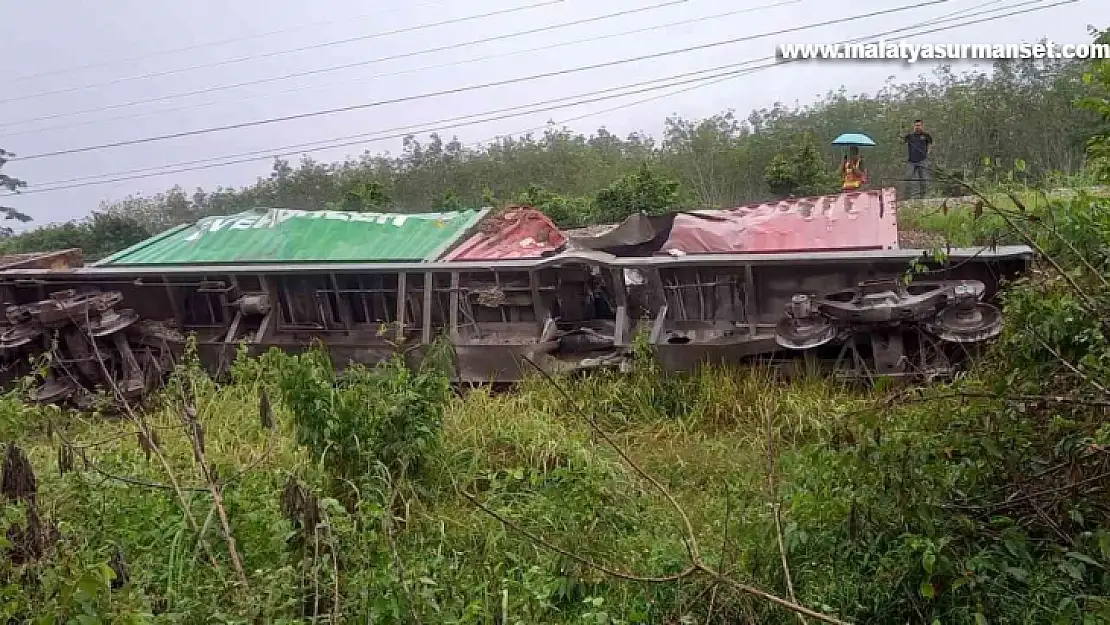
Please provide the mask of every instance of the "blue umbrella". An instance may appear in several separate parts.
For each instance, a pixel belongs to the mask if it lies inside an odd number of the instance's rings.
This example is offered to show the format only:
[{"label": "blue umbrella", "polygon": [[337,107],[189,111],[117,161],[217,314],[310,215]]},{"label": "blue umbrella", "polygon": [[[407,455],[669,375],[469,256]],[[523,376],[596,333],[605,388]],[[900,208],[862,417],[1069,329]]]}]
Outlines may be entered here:
[{"label": "blue umbrella", "polygon": [[832,143],[832,145],[857,146],[876,146],[875,142],[867,135],[860,133],[845,133],[837,137]]}]

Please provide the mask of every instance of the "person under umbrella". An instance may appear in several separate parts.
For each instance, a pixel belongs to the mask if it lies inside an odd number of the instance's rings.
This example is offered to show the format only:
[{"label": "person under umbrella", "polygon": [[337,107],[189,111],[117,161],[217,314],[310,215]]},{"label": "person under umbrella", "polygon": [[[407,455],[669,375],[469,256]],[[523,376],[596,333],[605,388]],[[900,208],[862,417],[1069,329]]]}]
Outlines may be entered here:
[{"label": "person under umbrella", "polygon": [[859,189],[868,182],[868,176],[858,146],[849,146],[848,152],[844,157],[840,170],[843,181],[842,188],[843,191],[855,191]]},{"label": "person under umbrella", "polygon": [[875,146],[874,141],[865,134],[855,133],[846,133],[837,137],[832,144],[836,146],[848,146],[848,151],[841,164],[839,172],[842,178],[842,191],[846,192],[859,190],[868,183],[868,175],[860,151],[860,146]]}]

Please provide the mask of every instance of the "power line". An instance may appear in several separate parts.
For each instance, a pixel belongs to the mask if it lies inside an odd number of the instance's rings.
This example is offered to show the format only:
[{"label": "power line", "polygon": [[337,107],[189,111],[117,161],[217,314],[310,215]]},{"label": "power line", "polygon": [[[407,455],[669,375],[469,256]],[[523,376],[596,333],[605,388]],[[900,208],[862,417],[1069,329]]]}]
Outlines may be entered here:
[{"label": "power line", "polygon": [[[734,79],[744,75],[784,64],[801,60],[802,59],[787,59],[774,64],[755,67],[738,75],[728,75],[666,93],[594,111],[573,117],[562,119],[556,124],[564,124],[615,111],[625,109],[692,91]],[[896,29],[861,37],[843,42],[847,44],[863,42],[875,38],[883,37],[918,28],[986,14],[997,10],[980,11],[972,13],[970,9],[960,9],[942,15],[932,19]],[[546,128],[549,123],[481,141],[474,145],[479,145],[505,137],[529,133]],[[981,9],[998,4],[1005,0],[989,0],[973,8]],[[962,27],[969,24],[959,24],[945,28],[932,30],[917,34],[925,34]],[[1008,7],[1014,8],[1042,2],[1044,0],[1028,0]],[[755,62],[775,59],[775,57],[765,57]],[[1031,10],[1040,10],[1048,6]]]},{"label": "power line", "polygon": [[[741,76],[804,59],[791,59],[779,60],[774,55],[741,63],[746,64],[775,60],[773,64],[759,66],[738,72],[730,72],[720,77],[709,77],[703,82],[665,93],[563,119],[555,123],[564,124],[666,98],[735,79]],[[927,26],[934,26],[947,22],[985,15],[1002,9],[981,10],[1005,0],[989,0],[975,7],[953,11],[931,19],[906,26],[845,41],[845,44],[863,42],[871,39],[884,37]],[[916,35],[930,34],[962,27],[973,24],[1049,8],[1080,0],[1069,0],[1027,10],[930,30],[917,32]],[[529,133],[546,128],[550,124],[544,124],[474,143],[479,145],[504,137]],[[1027,0],[1005,7],[1011,9],[1040,3],[1045,0]],[[621,97],[632,94],[621,94]],[[719,67],[711,71],[723,68]]]},{"label": "power line", "polygon": [[[0,129],[35,122],[114,110],[186,97],[293,79],[371,65],[386,61],[417,56],[551,31],[655,10],[686,3],[690,0],[669,0],[662,3],[603,15],[463,42],[384,57],[308,70],[272,77],[210,87],[72,112],[60,113],[3,123]],[[798,3],[803,0],[783,0],[774,3],[695,18],[541,46],[386,73],[358,79],[360,82],[502,58],[663,29]],[[52,126],[5,134],[14,136],[102,123],[123,119],[133,119],[136,115],[126,115],[112,118]],[[199,105],[186,105],[149,112],[146,116],[219,104],[229,100],[215,100]],[[231,101],[239,102],[288,93],[300,93],[306,89],[294,88],[281,91],[260,94]],[[308,88],[317,89],[332,86],[336,83]]]},{"label": "power line", "polygon": [[[404,127],[411,130],[391,134],[385,134],[369,139],[365,137],[350,141],[320,145],[317,149],[330,149],[360,145],[370,142],[401,138],[415,134],[411,129],[424,126],[420,134],[445,130],[513,118],[535,113],[565,108],[633,95],[662,88],[719,78],[722,74],[712,76],[690,79],[681,82],[660,86],[644,88],[630,92],[587,99],[559,105],[536,108],[532,105],[507,109],[526,108],[531,110],[509,112],[504,114],[463,122],[448,120],[448,124],[437,126],[415,125]],[[165,175],[173,174],[271,159],[275,157],[287,155],[266,149],[264,156],[248,156],[218,163],[202,164],[153,173],[80,183],[43,189],[33,189],[12,195],[26,195],[58,191]],[[739,69],[725,73],[738,75],[751,70]],[[466,117],[477,117],[478,114]],[[255,153],[262,154],[263,150]]]},{"label": "power line", "polygon": [[[562,120],[556,123],[564,124],[662,99],[738,78],[740,76],[791,63],[806,60],[801,58],[780,60],[773,56],[753,60],[753,62],[776,60],[773,64],[760,66],[741,72],[711,79],[706,82],[686,87],[670,92],[602,109]],[[982,10],[990,6],[998,4],[1005,0],[989,0],[971,9],[962,9],[950,12],[929,20],[891,30],[864,36],[842,42],[846,44],[865,42],[872,39],[885,37],[926,26],[935,26],[942,23],[984,15],[1008,8],[1012,9],[1037,4],[1045,0],[1029,0],[998,9]],[[913,36],[917,36],[961,28],[966,26],[1042,10],[1065,4],[1078,2],[1081,0],[1064,0],[1056,3],[976,20],[945,27],[916,32]],[[478,145],[504,137],[528,133],[547,128],[547,124],[484,140],[475,144]]]},{"label": "power line", "polygon": [[[595,96],[715,72],[731,70],[753,64],[766,59],[756,59],[717,66],[700,70],[695,70],[661,78],[647,80],[570,96],[543,100],[531,103],[432,121],[390,128],[377,131],[289,145],[261,150],[256,150],[218,157],[210,157],[156,166],[132,169],[123,171],[42,183],[41,186],[57,185],[98,179],[103,177],[156,171],[169,167],[186,166],[251,156],[261,156],[268,159],[277,151],[282,153],[307,149],[330,148],[334,143],[358,139],[363,140],[383,134],[422,128],[432,124],[436,125],[459,122],[476,117],[528,109],[524,114],[548,110],[542,107],[560,102]],[[623,97],[631,94],[623,93],[611,97]],[[654,88],[664,88],[671,85],[663,85]],[[583,104],[577,101],[574,105]]]},{"label": "power line", "polygon": [[[520,37],[603,20],[683,4],[689,0],[670,0],[661,4],[521,31],[385,57],[309,70],[279,76],[205,88],[180,93],[72,112],[60,113],[4,123],[0,123],[0,129],[35,122],[108,111],[209,93],[321,74],[375,64],[382,62]],[[659,30],[795,4],[803,0],[781,0],[774,3],[629,30],[577,39],[547,45],[385,73],[358,79],[358,82],[396,76],[537,52]],[[188,110],[230,102],[241,102],[290,93],[301,93],[307,90],[319,89],[346,83],[332,83],[306,88],[294,88],[229,100],[217,100],[195,105],[185,105],[162,109],[139,115],[124,115],[103,119],[35,128],[17,132],[5,132],[7,137],[99,124],[113,121],[146,117],[182,110]]]},{"label": "power line", "polygon": [[[570,99],[593,96],[700,74],[740,67],[764,61],[775,60],[774,55],[758,59],[708,68],[586,93],[490,111],[483,114],[493,114],[540,106]],[[38,185],[40,191],[45,187],[95,180],[100,178],[159,171],[168,168],[218,162],[223,160],[262,155],[268,158],[274,154],[275,149],[265,149],[216,157],[211,157],[155,166],[119,171],[113,173],[79,177],[42,183]],[[337,142],[369,138],[380,134],[422,127],[427,123],[403,126],[367,133],[362,133],[323,140],[282,146],[275,150],[283,151],[319,148]],[[970,12],[970,9],[960,9],[927,21],[869,36],[879,37],[914,29],[924,25],[934,25],[950,21],[950,16],[961,14],[961,18],[980,16],[991,11]],[[465,120],[482,114],[471,114],[428,123],[438,124]],[[1027,0],[1012,7],[1041,3],[1045,0]],[[991,0],[980,5],[974,9],[980,9],[1003,0]],[[621,105],[612,109],[604,109],[591,115],[625,108],[630,105]],[[674,92],[678,94],[708,85],[697,85]],[[670,93],[641,100],[645,102],[671,96]],[[712,82],[719,82],[733,77],[729,76]],[[848,41],[862,41],[866,38]],[[542,126],[530,130],[542,129]]]},{"label": "power line", "polygon": [[312,50],[399,34],[408,33],[440,26],[455,24],[515,13],[561,3],[567,0],[545,0],[538,3],[463,17],[429,23],[338,40],[329,41],[300,47],[232,58],[205,64],[115,79],[106,82],[41,92],[0,100],[0,104],[5,104],[53,95],[72,93],[89,89],[128,82],[172,75],[200,69],[206,69],[254,60]]},{"label": "power line", "polygon": [[[572,68],[432,92],[334,108],[179,132],[43,153],[11,159],[11,161],[25,161],[161,141],[317,117],[448,95],[456,94],[604,68],[702,50],[844,22],[842,18],[829,21],[784,29],[645,55]],[[949,2],[951,0],[928,0],[915,4],[854,16],[850,19],[856,20]]]},{"label": "power line", "polygon": [[[403,137],[414,134],[413,129],[423,128],[420,133],[424,133],[494,121],[633,95],[661,88],[707,80],[723,75],[733,76],[739,71],[734,69],[720,74],[651,87],[600,97],[582,98],[648,84],[669,81],[679,78],[751,64],[749,61],[705,70],[613,88],[577,95],[434,121],[326,140],[290,145],[275,149],[260,150],[221,157],[201,159],[117,173],[127,173],[156,170],[183,165],[210,163],[230,159],[237,159],[228,163],[219,163],[215,166],[269,159],[276,156],[283,156],[306,149],[328,149],[357,145],[372,141]],[[53,182],[47,184],[94,179],[118,174],[102,174],[96,176]],[[30,193],[55,190],[51,188],[23,192]],[[155,172],[155,176],[176,172]],[[575,100],[564,104],[552,105],[552,103]],[[190,167],[182,171],[202,169]],[[106,181],[98,181],[93,184],[99,184]],[[429,128],[429,123],[437,126]],[[403,131],[396,134],[383,134]],[[483,119],[472,120],[478,116]]]},{"label": "power line", "polygon": [[[23,194],[44,193],[172,174],[270,159],[276,156],[284,156],[303,149],[332,149],[403,137],[414,134],[411,129],[432,124],[439,126],[425,128],[421,132],[431,132],[490,122],[545,111],[573,107],[600,101],[615,99],[650,91],[684,85],[691,85],[681,89],[563,120],[558,123],[565,123],[683,93],[759,71],[784,65],[801,59],[776,60],[774,56],[706,69],[599,91],[492,111],[340,138],[225,156],[45,183],[57,186],[27,190]],[[968,9],[954,12],[923,22],[849,40],[843,43],[852,43],[914,30],[913,36],[920,36],[964,27],[1073,3],[1079,0],[1063,0],[1055,3],[926,30],[916,30],[923,26],[936,25],[997,12],[998,10],[972,12]],[[551,103],[580,98],[711,72],[720,72],[714,75],[640,89],[636,91],[587,99],[554,106],[545,106]],[[743,69],[733,68],[769,60],[773,63]],[[1037,3],[1043,0],[1029,0],[1009,8]],[[519,134],[545,128],[541,126],[511,134]],[[981,9],[999,1],[993,0],[975,8]],[[471,119],[494,114],[498,115],[481,119]],[[384,134],[401,130],[407,130],[398,134]],[[107,180],[98,180],[109,176],[118,176]],[[964,13],[955,19],[949,16]]]},{"label": "power line", "polygon": [[[754,68],[737,73],[744,74],[801,60],[801,59],[776,60],[774,55],[757,59],[684,73],[673,76],[630,84],[577,95],[510,107],[497,110],[428,122],[424,124],[416,124],[383,130],[370,133],[363,133],[325,140],[284,146],[276,148],[195,160],[116,172],[43,183],[43,185],[60,185],[76,182],[95,180],[106,177],[146,172],[155,172],[150,175],[162,175],[176,172],[159,172],[158,170],[175,167],[207,163],[216,163],[212,166],[221,166],[235,163],[217,163],[223,160],[262,155],[262,158],[248,160],[266,160],[274,156],[276,152],[287,152],[304,149],[327,149],[352,145],[389,138],[396,138],[392,135],[375,139],[368,138],[387,133],[402,130],[409,130],[429,124],[440,124],[459,121],[496,113],[502,113],[538,107],[557,102],[601,94],[695,75],[730,69],[765,61],[777,61],[771,64]],[[846,43],[864,41],[869,38],[882,37],[919,28],[926,25],[935,25],[994,12],[998,10],[972,12],[968,9],[963,9],[923,22],[878,33],[847,41]],[[1078,0],[1067,0],[1053,4],[991,17],[926,31],[917,31],[917,35],[928,34],[1012,16],[1017,14],[1046,9],[1059,5],[1074,2]],[[735,73],[729,72],[719,79],[713,75],[699,80],[712,80],[712,82],[683,89],[672,94],[667,94],[616,107],[612,110],[614,110],[680,93],[735,77]],[[569,106],[575,106],[601,100],[624,97],[641,91],[627,93],[623,93],[603,98],[597,98],[581,102],[575,102]],[[57,190],[53,187],[45,189],[40,188],[23,192],[27,193],[42,192]],[[1028,0],[1013,7],[1039,3],[1044,0]],[[980,9],[991,4],[995,4],[998,0],[993,0],[976,7]],[[147,176],[130,176],[116,181],[145,177]],[[535,111],[526,111],[520,114],[528,114],[548,109],[539,109]],[[604,110],[580,117],[584,117],[609,111],[605,108]],[[661,85],[652,89],[666,88],[674,85]],[[92,184],[103,184],[112,181],[99,181]],[[955,18],[948,17],[960,13],[965,14]],[[466,125],[494,120],[480,120]],[[562,106],[548,108],[566,108]],[[360,140],[351,142],[352,138]],[[578,118],[563,121],[572,121]],[[424,130],[428,132],[433,130]]]},{"label": "power line", "polygon": [[424,8],[445,3],[449,0],[434,0],[412,5],[388,7],[374,12],[337,19],[322,20],[266,32],[191,45],[183,47],[158,51],[139,56],[129,57],[78,65],[4,79],[6,84],[10,84],[40,78],[74,73],[89,69],[127,63],[132,63],[168,55],[270,37],[276,35],[302,31],[309,28],[371,17],[375,18],[404,9]]}]

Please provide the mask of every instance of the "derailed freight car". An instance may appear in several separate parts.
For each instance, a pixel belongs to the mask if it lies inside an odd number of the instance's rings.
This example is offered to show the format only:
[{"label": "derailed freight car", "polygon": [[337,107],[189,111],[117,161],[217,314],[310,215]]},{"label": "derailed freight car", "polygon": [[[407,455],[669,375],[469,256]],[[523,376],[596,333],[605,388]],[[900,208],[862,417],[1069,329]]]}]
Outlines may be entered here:
[{"label": "derailed freight car", "polygon": [[[1027,247],[951,250],[943,265],[930,261],[922,250],[899,250],[893,190],[882,190],[658,217],[636,216],[601,234],[577,236],[560,231],[538,211],[523,208],[412,215],[270,209],[208,219],[168,231],[87,267],[0,269],[0,297],[7,308],[7,325],[0,337],[0,357],[13,364],[45,349],[53,352],[52,372],[35,393],[39,401],[77,399],[99,384],[133,397],[151,388],[189,332],[195,335],[203,362],[217,370],[229,364],[240,344],[255,354],[276,347],[295,352],[320,339],[340,366],[350,362],[373,364],[401,350],[414,359],[441,333],[456,347],[456,379],[465,383],[514,382],[529,370],[524,356],[553,372],[624,363],[634,338],[642,332],[668,368],[689,370],[701,363],[806,354],[848,375],[930,375],[947,372],[969,344],[989,340],[1001,330],[1001,312],[989,303],[1003,279],[1023,273],[1033,256]],[[912,265],[923,262],[931,268],[907,285],[901,280]]]}]

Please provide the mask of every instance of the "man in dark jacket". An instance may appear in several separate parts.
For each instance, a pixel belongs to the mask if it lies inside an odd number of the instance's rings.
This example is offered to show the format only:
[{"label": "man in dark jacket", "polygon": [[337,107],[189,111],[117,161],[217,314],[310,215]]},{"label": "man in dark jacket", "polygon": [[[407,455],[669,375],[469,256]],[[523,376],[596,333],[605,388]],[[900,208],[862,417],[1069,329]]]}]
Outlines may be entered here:
[{"label": "man in dark jacket", "polygon": [[931,135],[924,130],[922,119],[914,120],[913,131],[902,138],[907,145],[908,151],[907,184],[907,197],[915,197],[924,198],[926,190],[927,170],[927,161],[928,151],[933,142]]}]

